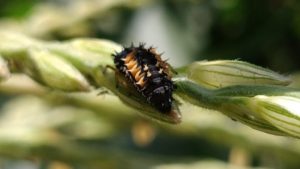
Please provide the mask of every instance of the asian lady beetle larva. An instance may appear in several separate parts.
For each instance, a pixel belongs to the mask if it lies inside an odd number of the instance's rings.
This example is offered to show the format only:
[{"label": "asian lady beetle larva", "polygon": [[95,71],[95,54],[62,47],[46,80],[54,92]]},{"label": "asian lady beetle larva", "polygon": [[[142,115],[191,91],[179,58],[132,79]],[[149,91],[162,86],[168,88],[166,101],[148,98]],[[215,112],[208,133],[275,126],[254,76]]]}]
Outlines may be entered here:
[{"label": "asian lady beetle larva", "polygon": [[169,65],[161,59],[161,55],[156,53],[155,49],[151,47],[147,49],[144,46],[144,44],[141,44],[137,47],[132,46],[128,48],[124,48],[124,50],[119,53],[113,54],[114,58],[114,62],[116,66],[118,72],[125,76],[126,79],[135,86],[135,88],[142,96],[146,98],[147,102],[153,106],[158,110],[163,113],[167,113],[171,111],[172,103],[172,93],[174,89],[174,85],[171,79],[171,74],[169,69]]}]

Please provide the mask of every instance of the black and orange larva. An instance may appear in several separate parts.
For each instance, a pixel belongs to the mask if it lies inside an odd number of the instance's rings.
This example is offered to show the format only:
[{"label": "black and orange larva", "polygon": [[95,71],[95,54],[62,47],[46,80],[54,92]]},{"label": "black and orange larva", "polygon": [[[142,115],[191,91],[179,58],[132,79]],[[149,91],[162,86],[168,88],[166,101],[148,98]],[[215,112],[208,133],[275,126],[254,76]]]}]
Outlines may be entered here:
[{"label": "black and orange larva", "polygon": [[161,59],[161,54],[157,54],[154,48],[151,47],[147,49],[144,46],[144,44],[141,44],[137,47],[131,46],[118,53],[113,54],[114,58],[114,62],[117,69],[116,71],[120,72],[129,82],[133,84],[138,93],[140,93],[142,97],[145,97],[148,103],[155,107],[158,110],[163,113],[167,113],[171,111],[172,103],[173,99],[172,97],[172,93],[174,89],[174,85],[171,79],[171,74],[169,66],[166,62]]}]

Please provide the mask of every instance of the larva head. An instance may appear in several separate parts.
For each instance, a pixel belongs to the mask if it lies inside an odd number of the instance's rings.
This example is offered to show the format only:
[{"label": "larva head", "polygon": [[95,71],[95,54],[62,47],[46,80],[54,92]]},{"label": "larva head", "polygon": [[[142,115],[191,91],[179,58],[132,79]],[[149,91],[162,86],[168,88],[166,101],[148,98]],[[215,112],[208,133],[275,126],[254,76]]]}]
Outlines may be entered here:
[{"label": "larva head", "polygon": [[148,98],[148,101],[157,109],[163,113],[167,113],[171,111],[172,103],[172,91],[166,86],[163,86],[156,88],[151,94]]}]

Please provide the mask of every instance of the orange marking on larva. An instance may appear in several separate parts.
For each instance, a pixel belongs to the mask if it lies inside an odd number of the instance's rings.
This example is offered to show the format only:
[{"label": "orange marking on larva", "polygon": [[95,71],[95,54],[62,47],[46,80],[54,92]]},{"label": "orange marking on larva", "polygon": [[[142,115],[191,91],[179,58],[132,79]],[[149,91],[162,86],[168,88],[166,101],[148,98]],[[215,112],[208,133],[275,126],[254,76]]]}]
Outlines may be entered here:
[{"label": "orange marking on larva", "polygon": [[145,73],[139,74],[138,72],[135,77],[136,81],[138,81],[142,78],[144,77]]},{"label": "orange marking on larva", "polygon": [[140,80],[139,79],[139,75],[140,77],[141,70],[139,69],[137,73],[136,72],[135,77],[136,81]]},{"label": "orange marking on larva", "polygon": [[136,64],[134,67],[129,70],[128,71],[133,75],[131,76],[135,76],[138,71],[140,70],[137,66]]},{"label": "orange marking on larva", "polygon": [[141,78],[136,84],[141,86],[142,87],[143,87],[145,83],[144,78]]},{"label": "orange marking on larva", "polygon": [[135,53],[137,52],[133,51],[127,55],[124,59],[121,59],[126,63],[127,63],[133,59],[135,55]]},{"label": "orange marking on larva", "polygon": [[145,75],[144,71],[143,73],[140,74],[141,77],[144,77]]},{"label": "orange marking on larva", "polygon": [[125,64],[125,65],[128,69],[130,69],[135,65],[137,64],[136,60],[132,60]]}]

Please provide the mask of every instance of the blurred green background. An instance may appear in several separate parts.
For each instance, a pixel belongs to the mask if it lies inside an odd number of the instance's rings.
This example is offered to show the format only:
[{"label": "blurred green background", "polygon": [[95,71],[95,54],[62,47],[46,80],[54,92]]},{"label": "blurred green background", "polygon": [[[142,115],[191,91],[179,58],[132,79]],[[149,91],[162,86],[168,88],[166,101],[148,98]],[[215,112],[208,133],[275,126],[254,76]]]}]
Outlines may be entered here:
[{"label": "blurred green background", "polygon": [[[25,92],[8,92],[1,88],[0,102],[1,106],[0,127],[0,169],[49,169],[148,168],[160,169],[203,168],[257,168],[300,169],[300,142],[295,139],[269,135],[237,123],[217,112],[209,112],[189,105],[182,108],[184,124],[173,126],[148,120],[122,105],[109,105],[110,101],[117,98],[109,96],[99,96],[95,93],[66,96],[60,93],[45,95],[38,94],[30,95]],[[158,52],[164,52],[163,58],[169,58],[169,62],[175,66],[182,66],[197,60],[238,59],[269,68],[284,74],[292,74],[300,70],[300,2],[295,0],[190,0],[183,1],[177,0],[150,1],[144,0],[93,0],[89,1],[79,0],[0,0],[0,29],[6,29],[20,31],[37,38],[48,40],[66,40],[78,37],[91,37],[109,39],[126,46],[132,42],[137,45],[140,41],[158,48]],[[25,78],[24,85],[34,83]]]}]

